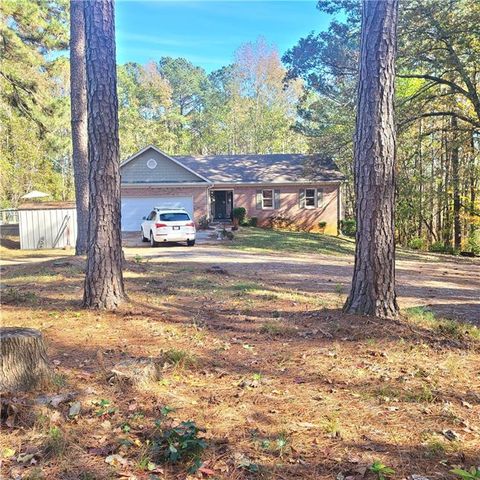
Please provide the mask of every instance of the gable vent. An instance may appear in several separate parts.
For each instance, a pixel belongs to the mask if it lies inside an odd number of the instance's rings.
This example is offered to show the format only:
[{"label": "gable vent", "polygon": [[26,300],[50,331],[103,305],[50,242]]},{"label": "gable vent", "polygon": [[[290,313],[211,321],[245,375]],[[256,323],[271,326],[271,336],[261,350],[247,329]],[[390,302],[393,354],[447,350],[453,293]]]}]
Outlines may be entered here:
[{"label": "gable vent", "polygon": [[147,161],[147,167],[150,169],[155,169],[157,165],[157,161],[154,159],[152,158]]}]

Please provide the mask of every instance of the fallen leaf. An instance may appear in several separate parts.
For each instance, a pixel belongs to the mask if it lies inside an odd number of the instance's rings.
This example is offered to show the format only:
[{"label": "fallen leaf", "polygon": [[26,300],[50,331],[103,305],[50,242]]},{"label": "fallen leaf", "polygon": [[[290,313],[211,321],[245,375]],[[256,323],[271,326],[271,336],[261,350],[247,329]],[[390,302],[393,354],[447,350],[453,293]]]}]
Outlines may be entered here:
[{"label": "fallen leaf", "polygon": [[113,454],[106,457],[105,460],[106,463],[113,466],[119,466],[119,465],[123,466],[127,464],[127,460],[123,457],[117,454]]},{"label": "fallen leaf", "polygon": [[74,402],[70,407],[68,414],[69,417],[74,417],[79,415],[81,408],[81,403],[79,402]]},{"label": "fallen leaf", "polygon": [[2,457],[5,458],[10,458],[14,456],[16,452],[15,450],[7,447],[2,450]]},{"label": "fallen leaf", "polygon": [[17,459],[16,459],[18,463],[26,463],[32,460],[34,456],[34,454],[28,454],[22,453],[18,455]]}]

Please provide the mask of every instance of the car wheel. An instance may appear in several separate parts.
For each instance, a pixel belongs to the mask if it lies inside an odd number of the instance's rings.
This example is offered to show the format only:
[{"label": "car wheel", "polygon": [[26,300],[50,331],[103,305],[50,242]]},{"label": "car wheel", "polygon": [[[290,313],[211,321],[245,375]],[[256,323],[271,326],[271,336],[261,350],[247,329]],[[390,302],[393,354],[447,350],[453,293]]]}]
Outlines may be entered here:
[{"label": "car wheel", "polygon": [[187,246],[194,246],[195,244],[195,240],[187,240]]},{"label": "car wheel", "polygon": [[158,246],[158,242],[154,240],[153,232],[151,232],[150,235],[150,243],[151,247],[156,247]]},{"label": "car wheel", "polygon": [[149,239],[145,237],[143,230],[143,227],[141,230],[141,236],[142,242],[148,242],[149,240]]}]

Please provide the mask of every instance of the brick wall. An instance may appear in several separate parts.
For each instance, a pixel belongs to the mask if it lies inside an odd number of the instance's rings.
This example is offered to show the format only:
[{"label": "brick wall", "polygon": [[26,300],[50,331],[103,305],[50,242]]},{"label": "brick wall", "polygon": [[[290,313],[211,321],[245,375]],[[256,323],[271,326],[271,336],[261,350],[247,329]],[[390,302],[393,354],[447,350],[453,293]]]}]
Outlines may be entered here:
[{"label": "brick wall", "polygon": [[[233,189],[234,193],[233,203],[235,207],[245,207],[248,217],[258,217],[259,226],[266,226],[269,217],[273,215],[281,215],[293,219],[297,225],[307,229],[318,230],[318,222],[323,221],[327,222],[325,233],[337,235],[337,205],[338,185],[305,185],[279,186],[274,188],[280,190],[280,208],[271,210],[258,210],[256,203],[256,192],[262,188],[258,186],[225,186],[226,190]],[[194,205],[194,218],[197,223],[201,217],[209,213],[207,206],[207,188],[203,186],[195,187],[183,186],[170,187],[140,186],[138,187],[122,187],[122,196],[129,197],[139,197],[192,196]],[[299,192],[300,188],[321,188],[323,192],[323,201],[321,206],[313,209],[299,208]],[[216,189],[220,189],[217,184]]]},{"label": "brick wall", "polygon": [[[234,192],[233,207],[244,207],[247,211],[247,215],[251,217],[257,217],[260,226],[264,226],[272,215],[280,215],[288,217],[294,220],[296,224],[304,228],[314,230],[318,230],[318,224],[321,220],[327,222],[325,233],[334,235],[338,234],[337,225],[337,205],[338,185],[295,185],[293,186],[282,186],[276,187],[280,192],[280,209],[264,210],[257,209],[256,200],[256,192],[262,187],[254,186],[238,186],[233,188]],[[303,188],[321,188],[323,191],[323,201],[321,206],[312,209],[300,208],[299,199],[299,190]]]}]

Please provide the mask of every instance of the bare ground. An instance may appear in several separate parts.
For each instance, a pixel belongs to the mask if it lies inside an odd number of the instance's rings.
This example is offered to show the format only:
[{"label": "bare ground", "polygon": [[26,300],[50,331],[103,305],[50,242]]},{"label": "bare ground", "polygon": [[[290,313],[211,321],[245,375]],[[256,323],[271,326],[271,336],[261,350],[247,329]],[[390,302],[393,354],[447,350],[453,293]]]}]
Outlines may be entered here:
[{"label": "bare ground", "polygon": [[[195,248],[175,247],[152,249],[137,246],[127,247],[126,285],[131,300],[115,313],[85,311],[80,308],[83,260],[53,252],[4,254],[2,324],[38,327],[44,332],[56,373],[56,384],[48,394],[76,393],[74,398],[56,407],[33,404],[36,394],[6,398],[2,413],[3,429],[0,446],[9,454],[2,467],[5,478],[88,479],[127,478],[188,478],[187,465],[155,465],[154,473],[148,471],[144,458],[150,458],[148,439],[163,406],[173,407],[172,422],[193,419],[203,430],[208,447],[202,456],[205,470],[189,477],[232,479],[334,479],[341,473],[354,479],[374,478],[367,468],[376,459],[395,469],[394,479],[418,474],[433,478],[455,478],[448,473],[454,464],[465,468],[478,463],[480,444],[480,352],[479,343],[461,330],[404,318],[391,322],[347,316],[339,312],[349,285],[353,258],[346,256],[247,253],[207,244]],[[437,257],[417,256],[415,260],[402,256],[397,265],[401,307],[429,305],[435,311],[470,323],[480,319],[480,263],[463,259],[439,262]],[[109,368],[121,359],[157,357],[173,350],[188,360],[175,365],[166,361],[162,381],[139,386],[107,382]],[[71,419],[67,414],[73,400],[81,401],[81,414]],[[104,460],[113,452],[125,460],[125,465],[110,465]],[[108,399],[113,411],[99,412],[98,401]],[[27,462],[18,461],[19,453],[33,454]]]}]

